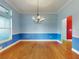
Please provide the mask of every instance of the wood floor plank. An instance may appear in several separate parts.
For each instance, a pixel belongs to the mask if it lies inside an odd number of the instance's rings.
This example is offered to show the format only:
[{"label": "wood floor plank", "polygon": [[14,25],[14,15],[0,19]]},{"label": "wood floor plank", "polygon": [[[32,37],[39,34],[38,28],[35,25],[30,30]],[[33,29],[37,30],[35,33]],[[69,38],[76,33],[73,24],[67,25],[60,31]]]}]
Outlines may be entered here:
[{"label": "wood floor plank", "polygon": [[29,42],[21,42],[17,44],[12,47],[1,53],[0,54],[0,59],[79,59],[79,56],[73,52],[71,51],[72,45],[72,43],[70,42],[66,42],[62,44],[61,44],[54,42],[31,42],[27,41]]}]

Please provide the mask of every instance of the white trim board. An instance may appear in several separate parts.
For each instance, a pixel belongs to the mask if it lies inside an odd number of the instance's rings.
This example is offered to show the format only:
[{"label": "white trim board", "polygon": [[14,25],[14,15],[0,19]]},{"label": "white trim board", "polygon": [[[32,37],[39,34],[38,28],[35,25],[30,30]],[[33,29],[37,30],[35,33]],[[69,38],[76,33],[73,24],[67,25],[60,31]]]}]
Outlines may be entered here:
[{"label": "white trim board", "polygon": [[72,51],[79,55],[79,51],[75,50],[77,49],[72,48]]},{"label": "white trim board", "polygon": [[73,37],[78,38],[79,38],[79,35],[73,35]]},{"label": "white trim board", "polygon": [[41,42],[45,42],[43,41],[47,42],[56,41],[60,43],[61,45],[62,43],[62,42],[58,40],[19,40],[14,43],[6,47],[1,50],[0,49],[0,53],[4,51],[18,43],[22,41],[32,41]]},{"label": "white trim board", "polygon": [[62,43],[62,42],[58,40],[19,40],[22,41],[32,41],[41,42],[45,42],[43,41],[47,42],[56,41],[60,43],[61,45]]},{"label": "white trim board", "polygon": [[20,42],[21,41],[16,41],[16,42],[0,50],[0,53],[6,50],[11,47]]},{"label": "white trim board", "polygon": [[68,40],[66,41],[72,42],[71,38],[70,40]]}]

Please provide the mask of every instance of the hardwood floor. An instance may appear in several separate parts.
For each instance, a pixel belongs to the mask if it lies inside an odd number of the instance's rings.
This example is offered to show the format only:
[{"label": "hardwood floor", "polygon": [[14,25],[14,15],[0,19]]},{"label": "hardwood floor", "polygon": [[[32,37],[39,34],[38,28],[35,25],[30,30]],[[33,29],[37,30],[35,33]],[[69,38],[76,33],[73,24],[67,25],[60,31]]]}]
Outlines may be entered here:
[{"label": "hardwood floor", "polygon": [[60,44],[56,42],[21,42],[12,47],[8,49],[2,53],[0,53],[0,59],[79,59],[79,56],[73,52],[71,51],[72,43],[70,42],[65,42],[62,44]]}]

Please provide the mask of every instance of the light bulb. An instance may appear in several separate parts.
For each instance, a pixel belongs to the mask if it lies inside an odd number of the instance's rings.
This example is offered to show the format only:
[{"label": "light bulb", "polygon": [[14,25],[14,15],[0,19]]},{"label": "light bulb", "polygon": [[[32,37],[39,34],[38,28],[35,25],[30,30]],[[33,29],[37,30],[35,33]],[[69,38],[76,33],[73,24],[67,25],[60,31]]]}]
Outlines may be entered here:
[{"label": "light bulb", "polygon": [[38,23],[44,21],[45,19],[45,18],[40,16],[40,15],[36,16],[33,16],[32,19],[35,20],[33,21]]},{"label": "light bulb", "polygon": [[40,14],[38,17],[37,15],[37,19],[40,19],[41,18]]}]

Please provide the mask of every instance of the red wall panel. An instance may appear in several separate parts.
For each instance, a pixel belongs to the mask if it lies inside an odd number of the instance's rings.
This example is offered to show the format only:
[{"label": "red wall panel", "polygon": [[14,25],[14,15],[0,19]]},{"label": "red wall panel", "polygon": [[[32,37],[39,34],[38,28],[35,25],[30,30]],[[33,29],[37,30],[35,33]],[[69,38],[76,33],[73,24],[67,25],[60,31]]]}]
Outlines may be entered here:
[{"label": "red wall panel", "polygon": [[72,16],[68,16],[67,19],[67,38],[68,40],[72,39]]}]

